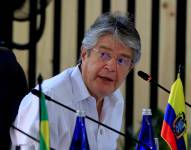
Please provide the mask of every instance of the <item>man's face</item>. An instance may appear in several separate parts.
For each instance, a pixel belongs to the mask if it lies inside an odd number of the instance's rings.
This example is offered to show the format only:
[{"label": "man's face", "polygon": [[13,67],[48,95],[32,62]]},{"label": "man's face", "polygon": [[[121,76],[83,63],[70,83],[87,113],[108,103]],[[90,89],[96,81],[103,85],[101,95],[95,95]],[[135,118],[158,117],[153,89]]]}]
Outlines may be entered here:
[{"label": "man's face", "polygon": [[87,50],[83,48],[81,53],[82,63],[81,67],[82,71],[82,75],[85,83],[91,95],[95,97],[96,99],[101,98],[110,94],[118,88],[129,72],[132,68],[133,66],[131,62],[131,61],[133,57],[133,52],[131,48],[129,48],[125,47],[122,43],[111,35],[105,35],[100,38],[97,43],[90,51],[90,55],[88,55]]}]

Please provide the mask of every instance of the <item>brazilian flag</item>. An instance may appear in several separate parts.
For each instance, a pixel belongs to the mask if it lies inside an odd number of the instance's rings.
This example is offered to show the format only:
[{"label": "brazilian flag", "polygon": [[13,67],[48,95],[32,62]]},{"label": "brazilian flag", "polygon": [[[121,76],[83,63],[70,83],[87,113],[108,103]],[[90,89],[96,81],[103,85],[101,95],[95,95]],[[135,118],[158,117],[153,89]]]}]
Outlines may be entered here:
[{"label": "brazilian flag", "polygon": [[48,115],[46,106],[45,97],[43,93],[41,93],[40,104],[40,150],[50,150],[50,135],[49,130]]}]

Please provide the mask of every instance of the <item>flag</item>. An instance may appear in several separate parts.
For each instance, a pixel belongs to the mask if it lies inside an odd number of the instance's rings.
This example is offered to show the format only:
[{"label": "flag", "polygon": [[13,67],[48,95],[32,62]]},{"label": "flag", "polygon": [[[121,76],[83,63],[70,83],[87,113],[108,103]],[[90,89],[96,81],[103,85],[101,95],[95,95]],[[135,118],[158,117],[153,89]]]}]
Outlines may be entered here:
[{"label": "flag", "polygon": [[40,150],[50,150],[50,141],[49,130],[48,115],[46,106],[45,97],[43,93],[41,94],[40,103]]},{"label": "flag", "polygon": [[186,150],[187,148],[187,141],[186,124],[185,107],[185,103],[183,89],[182,82],[180,78],[180,75],[178,74],[176,81],[173,83],[169,97],[168,102],[165,113],[162,127],[161,132],[161,136],[168,144],[171,149],[172,150]]}]

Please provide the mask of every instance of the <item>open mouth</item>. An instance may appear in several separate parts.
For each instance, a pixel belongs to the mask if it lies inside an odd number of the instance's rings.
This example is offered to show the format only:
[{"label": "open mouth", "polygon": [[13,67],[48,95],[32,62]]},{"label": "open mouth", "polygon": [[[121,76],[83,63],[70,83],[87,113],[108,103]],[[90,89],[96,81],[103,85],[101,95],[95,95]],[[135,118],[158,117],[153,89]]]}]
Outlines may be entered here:
[{"label": "open mouth", "polygon": [[101,79],[105,81],[113,82],[114,80],[111,78],[103,76],[100,76]]}]

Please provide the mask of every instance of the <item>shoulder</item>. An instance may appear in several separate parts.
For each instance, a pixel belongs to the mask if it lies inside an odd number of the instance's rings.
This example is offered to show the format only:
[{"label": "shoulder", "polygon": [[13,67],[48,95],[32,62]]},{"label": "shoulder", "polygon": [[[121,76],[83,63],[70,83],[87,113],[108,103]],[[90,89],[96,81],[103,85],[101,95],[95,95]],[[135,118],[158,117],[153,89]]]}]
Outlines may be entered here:
[{"label": "shoulder", "polygon": [[70,68],[69,68],[65,70],[59,74],[49,79],[45,80],[44,81],[42,87],[43,85],[44,90],[46,90],[51,89],[56,87],[56,88],[60,86],[63,86],[64,82],[65,84],[68,83],[70,81],[70,77],[74,69],[74,67]]},{"label": "shoulder", "polygon": [[13,52],[7,48],[5,47],[0,47],[0,59],[1,57],[0,61],[4,59],[5,61],[7,57],[8,58],[9,58],[13,60],[14,61],[16,61],[16,58]]},{"label": "shoulder", "polygon": [[[64,98],[70,98],[70,100],[73,96],[73,85],[74,87],[72,80],[72,75],[76,68],[77,67],[73,67],[65,70],[59,74],[49,79],[44,81],[42,85],[42,88],[43,92],[54,99],[59,101],[63,101]],[[38,88],[38,87],[39,86],[35,87]]]}]

